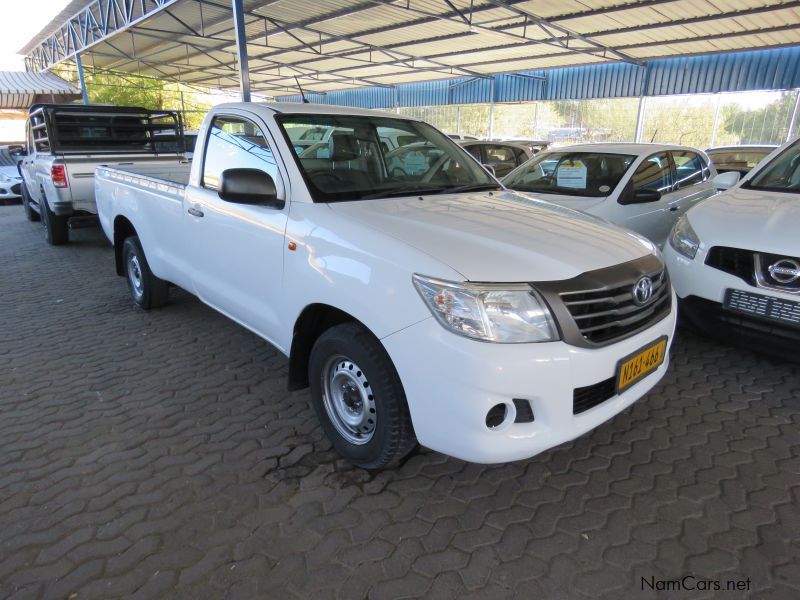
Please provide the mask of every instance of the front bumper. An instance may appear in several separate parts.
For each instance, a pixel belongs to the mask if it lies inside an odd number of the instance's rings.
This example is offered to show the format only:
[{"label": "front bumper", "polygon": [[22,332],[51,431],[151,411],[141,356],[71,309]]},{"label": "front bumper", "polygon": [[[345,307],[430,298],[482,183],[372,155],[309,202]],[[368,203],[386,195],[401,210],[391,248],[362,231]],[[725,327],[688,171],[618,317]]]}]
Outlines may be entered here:
[{"label": "front bumper", "polygon": [[21,181],[14,181],[12,182],[0,182],[0,199],[17,199],[21,198]]},{"label": "front bumper", "polygon": [[[599,384],[614,377],[618,361],[662,336],[668,336],[670,345],[676,321],[674,308],[669,315],[648,329],[620,342],[600,348],[580,348],[561,342],[534,344],[492,344],[467,339],[447,331],[431,317],[383,339],[383,343],[394,363],[404,387],[417,439],[424,446],[464,460],[479,463],[498,463],[528,458],[562,443],[572,440],[608,420],[635,402],[659,381],[668,368],[669,358],[654,372],[618,396],[612,393],[608,399],[579,414],[573,414],[573,397],[575,389]],[[510,410],[503,424],[493,429],[486,425],[487,412],[498,403],[505,403]],[[532,409],[534,422],[515,423],[514,399],[528,400]]]},{"label": "front bumper", "polygon": [[800,328],[783,322],[726,310],[723,306],[726,290],[736,290],[792,302],[800,302],[799,296],[750,285],[737,276],[706,265],[706,249],[702,249],[692,261],[676,252],[671,246],[667,245],[664,252],[664,259],[680,303],[680,316],[702,333],[735,345],[745,347],[785,359],[799,361],[796,350],[800,341]]}]

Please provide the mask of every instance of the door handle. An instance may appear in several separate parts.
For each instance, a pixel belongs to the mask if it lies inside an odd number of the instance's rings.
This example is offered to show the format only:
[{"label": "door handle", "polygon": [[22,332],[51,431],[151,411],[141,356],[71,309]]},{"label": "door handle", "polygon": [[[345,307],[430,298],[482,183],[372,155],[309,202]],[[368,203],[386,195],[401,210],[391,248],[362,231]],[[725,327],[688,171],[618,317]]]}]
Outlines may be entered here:
[{"label": "door handle", "polygon": [[204,215],[203,211],[197,208],[193,207],[190,207],[187,212],[193,216],[198,217],[203,217]]}]

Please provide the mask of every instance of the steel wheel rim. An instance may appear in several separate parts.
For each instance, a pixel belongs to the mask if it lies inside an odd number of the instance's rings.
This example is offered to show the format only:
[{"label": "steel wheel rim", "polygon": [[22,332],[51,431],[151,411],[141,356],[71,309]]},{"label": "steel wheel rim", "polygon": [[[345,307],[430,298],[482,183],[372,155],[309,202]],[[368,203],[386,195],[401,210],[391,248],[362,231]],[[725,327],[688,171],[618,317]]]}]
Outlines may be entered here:
[{"label": "steel wheel rim", "polygon": [[328,360],[322,373],[323,402],[327,415],[337,431],[347,442],[356,445],[364,445],[373,438],[377,422],[377,413],[373,394],[368,380],[362,369],[350,359],[342,355],[335,355]]},{"label": "steel wheel rim", "polygon": [[142,273],[138,258],[135,254],[131,254],[128,259],[128,279],[131,285],[131,288],[136,298],[139,299],[143,296],[144,288]]}]

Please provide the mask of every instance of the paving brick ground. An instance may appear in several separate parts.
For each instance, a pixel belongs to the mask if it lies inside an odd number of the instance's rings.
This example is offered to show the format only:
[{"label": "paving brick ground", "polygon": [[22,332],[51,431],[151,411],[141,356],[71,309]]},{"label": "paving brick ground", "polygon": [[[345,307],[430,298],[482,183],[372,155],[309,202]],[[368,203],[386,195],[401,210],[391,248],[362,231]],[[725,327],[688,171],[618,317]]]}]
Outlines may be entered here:
[{"label": "paving brick ground", "polygon": [[[98,231],[81,231],[67,248],[46,247],[40,225],[24,221],[20,206],[0,207],[0,598],[260,598],[536,597],[540,598],[659,597],[642,589],[641,578],[670,579],[687,575],[721,580],[750,578],[753,597],[800,598],[800,372],[794,368],[682,332],[675,347],[672,371],[649,396],[593,433],[530,460],[490,467],[467,464],[423,449],[398,469],[370,476],[339,461],[322,435],[304,393],[285,392],[286,360],[258,338],[178,291],[169,307],[148,313],[133,309],[123,280],[114,274],[112,252]],[[678,597],[711,597],[699,592]]]}]

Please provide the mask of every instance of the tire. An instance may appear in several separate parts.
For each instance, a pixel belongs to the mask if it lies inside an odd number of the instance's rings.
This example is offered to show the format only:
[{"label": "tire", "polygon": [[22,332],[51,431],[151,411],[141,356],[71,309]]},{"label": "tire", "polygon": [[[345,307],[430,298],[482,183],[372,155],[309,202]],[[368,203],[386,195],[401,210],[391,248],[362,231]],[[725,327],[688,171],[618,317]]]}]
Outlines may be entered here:
[{"label": "tire", "polygon": [[139,240],[137,236],[130,236],[124,240],[122,251],[124,272],[131,296],[135,304],[145,310],[163,306],[168,301],[169,287],[167,282],[155,276],[150,269]]},{"label": "tire", "polygon": [[20,187],[20,191],[22,199],[22,203],[25,213],[27,220],[33,222],[37,222],[41,220],[40,214],[32,208],[30,204],[31,200],[29,193],[26,186],[24,182],[22,182]]},{"label": "tire", "polygon": [[57,216],[49,208],[44,191],[42,190],[39,205],[41,218],[44,225],[45,234],[45,238],[48,243],[55,246],[67,244],[69,240],[68,220],[66,216]]},{"label": "tire", "polygon": [[352,464],[365,469],[379,469],[396,464],[417,445],[402,384],[390,358],[381,344],[367,329],[356,323],[344,323],[326,330],[317,340],[312,349],[309,362],[309,379],[313,406],[327,436],[337,451]]}]

